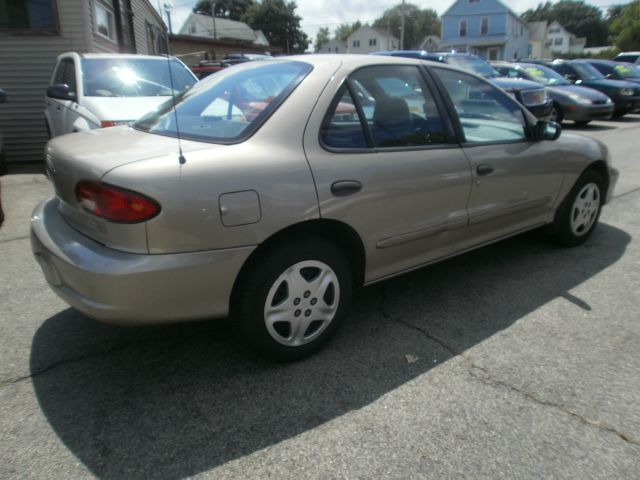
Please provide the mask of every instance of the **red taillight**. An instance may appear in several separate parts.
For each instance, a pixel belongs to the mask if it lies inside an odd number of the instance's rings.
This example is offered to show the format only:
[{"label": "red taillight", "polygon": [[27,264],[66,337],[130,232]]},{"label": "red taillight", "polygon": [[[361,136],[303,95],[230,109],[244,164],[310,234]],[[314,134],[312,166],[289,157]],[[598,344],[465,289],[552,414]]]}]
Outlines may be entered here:
[{"label": "red taillight", "polygon": [[101,128],[106,128],[123,125],[126,125],[130,122],[124,121],[102,121],[101,124]]},{"label": "red taillight", "polygon": [[76,197],[81,207],[90,213],[113,222],[124,223],[132,223],[145,221],[150,219],[159,213],[160,207],[155,201],[138,193],[108,185],[85,181],[77,184],[76,189]]}]

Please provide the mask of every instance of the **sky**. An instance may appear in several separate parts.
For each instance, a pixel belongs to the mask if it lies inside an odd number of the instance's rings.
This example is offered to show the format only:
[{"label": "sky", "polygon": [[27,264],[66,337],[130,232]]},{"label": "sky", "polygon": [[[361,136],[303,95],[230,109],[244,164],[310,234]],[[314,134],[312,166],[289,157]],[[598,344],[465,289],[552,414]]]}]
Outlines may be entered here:
[{"label": "sky", "polygon": [[[335,28],[342,23],[352,23],[359,20],[363,23],[370,23],[382,15],[385,10],[398,4],[402,0],[295,0],[298,6],[297,12],[302,18],[301,27],[313,42],[319,28],[328,27],[332,35]],[[151,0],[153,4],[170,2],[174,5],[172,12],[172,21],[173,31],[177,32],[186,19],[196,1],[192,0]],[[432,8],[440,15],[453,4],[453,0],[443,0],[439,1],[429,0],[408,0],[407,3],[412,3],[421,8]],[[536,7],[541,0],[510,0],[502,2],[517,13],[522,13],[528,9]],[[631,0],[588,0],[587,3],[602,8],[603,12],[611,5],[627,3]]]}]

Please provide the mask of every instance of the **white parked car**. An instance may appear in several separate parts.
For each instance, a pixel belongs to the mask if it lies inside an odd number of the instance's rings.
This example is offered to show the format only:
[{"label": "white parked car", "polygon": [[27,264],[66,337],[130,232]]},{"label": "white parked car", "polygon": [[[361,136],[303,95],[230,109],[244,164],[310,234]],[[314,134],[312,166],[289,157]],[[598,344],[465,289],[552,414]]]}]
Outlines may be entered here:
[{"label": "white parked car", "polygon": [[149,56],[129,54],[80,54],[72,52],[59,55],[46,93],[45,102],[45,120],[50,137],[81,131],[118,125],[128,123],[155,109],[166,100],[193,86],[197,81],[195,75],[178,59],[159,56]]}]

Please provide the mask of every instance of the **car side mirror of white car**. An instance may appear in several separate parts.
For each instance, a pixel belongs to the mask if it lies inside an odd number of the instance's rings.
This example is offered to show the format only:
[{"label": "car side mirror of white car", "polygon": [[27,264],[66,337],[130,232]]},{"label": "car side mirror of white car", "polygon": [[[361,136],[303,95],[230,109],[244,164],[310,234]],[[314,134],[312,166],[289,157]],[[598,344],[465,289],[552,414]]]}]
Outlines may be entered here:
[{"label": "car side mirror of white car", "polygon": [[52,98],[62,100],[67,100],[76,101],[76,93],[66,84],[54,84],[48,88],[46,92],[46,96]]},{"label": "car side mirror of white car", "polygon": [[562,130],[561,125],[555,122],[546,120],[539,120],[535,126],[534,131],[534,139],[538,141],[547,140],[552,141],[558,139],[560,135]]}]

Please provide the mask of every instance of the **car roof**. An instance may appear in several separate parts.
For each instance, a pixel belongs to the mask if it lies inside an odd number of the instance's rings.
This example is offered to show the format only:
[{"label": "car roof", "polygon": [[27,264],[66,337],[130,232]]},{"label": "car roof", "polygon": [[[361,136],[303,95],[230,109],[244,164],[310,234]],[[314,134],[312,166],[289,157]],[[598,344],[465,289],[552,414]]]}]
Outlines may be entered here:
[{"label": "car roof", "polygon": [[[127,54],[100,53],[82,53],[78,55],[82,58],[91,59],[111,59],[109,58],[118,59],[141,59],[158,60],[162,60],[166,61],[168,57],[167,56],[153,55]],[[168,58],[174,58],[173,56]]]},{"label": "car roof", "polygon": [[337,66],[342,65],[347,65],[356,67],[369,65],[392,64],[415,64],[416,62],[435,63],[428,60],[424,60],[413,58],[408,58],[399,56],[379,55],[349,54],[314,54],[310,55],[300,55],[277,57],[273,61],[300,61],[313,65],[317,65],[329,63],[333,63]]}]

